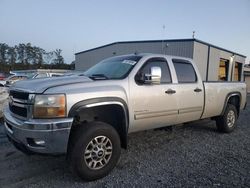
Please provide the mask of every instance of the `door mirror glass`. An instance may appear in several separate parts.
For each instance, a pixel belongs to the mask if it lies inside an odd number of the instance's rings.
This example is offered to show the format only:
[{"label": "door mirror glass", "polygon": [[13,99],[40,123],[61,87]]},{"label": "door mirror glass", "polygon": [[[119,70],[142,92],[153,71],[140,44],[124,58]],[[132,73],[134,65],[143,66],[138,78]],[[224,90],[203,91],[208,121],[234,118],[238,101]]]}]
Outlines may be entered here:
[{"label": "door mirror glass", "polygon": [[152,68],[151,66],[150,73],[151,74],[145,74],[145,83],[154,84],[160,84],[161,80],[161,76],[163,74],[161,74],[162,72],[160,67],[153,66]]}]

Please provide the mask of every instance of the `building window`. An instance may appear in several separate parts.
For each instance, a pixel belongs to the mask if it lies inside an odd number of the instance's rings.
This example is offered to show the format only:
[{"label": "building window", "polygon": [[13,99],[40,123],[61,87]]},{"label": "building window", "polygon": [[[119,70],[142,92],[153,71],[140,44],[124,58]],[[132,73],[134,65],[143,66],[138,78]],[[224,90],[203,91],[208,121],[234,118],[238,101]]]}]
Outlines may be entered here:
[{"label": "building window", "polygon": [[228,79],[229,63],[229,61],[224,59],[220,59],[219,69],[218,80],[219,81],[227,81]]},{"label": "building window", "polygon": [[233,81],[241,81],[241,76],[242,68],[242,64],[237,62],[235,62],[234,71]]}]

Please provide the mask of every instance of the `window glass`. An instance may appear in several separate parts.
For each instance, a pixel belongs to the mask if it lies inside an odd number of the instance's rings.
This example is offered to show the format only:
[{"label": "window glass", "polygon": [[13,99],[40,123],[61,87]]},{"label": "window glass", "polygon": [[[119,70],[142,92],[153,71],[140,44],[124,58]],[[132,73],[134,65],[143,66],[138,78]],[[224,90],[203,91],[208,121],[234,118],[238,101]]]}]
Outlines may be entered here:
[{"label": "window glass", "polygon": [[187,62],[188,61],[178,60],[173,60],[173,63],[176,71],[177,77],[179,83],[192,83],[197,81],[197,77],[194,69],[191,63]]},{"label": "window glass", "polygon": [[218,77],[218,81],[227,81],[228,79],[228,73],[229,65],[229,61],[224,59],[220,59],[219,70]]},{"label": "window glass", "polygon": [[51,77],[58,77],[62,76],[62,74],[51,74]]},{"label": "window glass", "polygon": [[87,70],[84,74],[85,75],[93,79],[99,78],[102,77],[108,79],[122,79],[126,77],[130,72],[132,69],[141,58],[143,56],[132,55],[128,55],[130,56],[125,56],[115,57],[104,60]]},{"label": "window glass", "polygon": [[39,73],[34,77],[36,78],[40,78],[47,77],[47,74],[45,73]]},{"label": "window glass", "polygon": [[161,69],[161,84],[167,83],[171,83],[172,82],[171,78],[171,74],[167,63],[165,60],[161,59],[152,59],[148,61],[147,61],[143,67],[142,67],[138,73],[139,74],[143,75],[148,74],[152,73],[151,72],[151,67],[160,67]]}]

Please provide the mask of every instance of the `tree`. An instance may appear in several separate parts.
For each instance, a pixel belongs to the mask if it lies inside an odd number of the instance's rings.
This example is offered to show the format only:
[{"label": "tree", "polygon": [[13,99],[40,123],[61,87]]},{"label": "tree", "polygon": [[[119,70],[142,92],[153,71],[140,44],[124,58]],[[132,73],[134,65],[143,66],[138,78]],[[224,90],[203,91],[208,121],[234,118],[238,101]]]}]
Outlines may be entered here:
[{"label": "tree", "polygon": [[17,58],[19,62],[20,63],[24,65],[27,64],[27,57],[26,59],[27,55],[26,52],[26,48],[25,44],[22,43],[18,45],[17,48]]},{"label": "tree", "polygon": [[64,59],[61,54],[62,50],[60,49],[56,49],[54,52],[55,56],[54,63],[57,64],[64,64]]},{"label": "tree", "polygon": [[43,57],[46,52],[45,50],[39,47],[34,46],[33,49],[33,56],[34,62],[33,62],[36,66],[36,68],[41,68],[44,62]]},{"label": "tree", "polygon": [[43,60],[45,64],[49,64],[53,62],[52,61],[54,57],[53,52],[45,52],[43,55]]},{"label": "tree", "polygon": [[9,47],[8,54],[7,52],[9,61],[8,64],[9,64],[11,69],[15,69],[15,65],[17,58],[16,46],[14,47]]},{"label": "tree", "polygon": [[25,44],[23,43],[18,44],[13,47],[11,47],[4,43],[0,43],[0,71],[4,72],[8,72],[11,70],[21,70],[30,69],[45,68],[68,69],[72,66],[64,63],[64,59],[62,55],[61,56],[62,50],[60,49],[56,49],[55,51],[47,52],[43,49],[39,47],[35,46],[34,46],[30,43]]},{"label": "tree", "polygon": [[6,64],[8,60],[7,54],[9,49],[9,46],[8,45],[4,43],[0,43],[0,63],[2,64]]}]

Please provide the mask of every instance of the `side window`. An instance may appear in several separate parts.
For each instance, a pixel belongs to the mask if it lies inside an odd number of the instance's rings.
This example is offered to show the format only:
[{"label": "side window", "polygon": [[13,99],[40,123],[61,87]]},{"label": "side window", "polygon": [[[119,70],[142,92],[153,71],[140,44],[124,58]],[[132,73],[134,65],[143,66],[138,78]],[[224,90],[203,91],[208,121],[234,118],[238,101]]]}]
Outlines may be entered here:
[{"label": "side window", "polygon": [[47,74],[45,73],[39,73],[34,77],[37,78],[42,78],[47,77]]},{"label": "side window", "polygon": [[174,59],[173,62],[176,72],[178,81],[180,83],[192,83],[197,82],[197,77],[194,69],[191,63],[187,61],[179,60]]},{"label": "side window", "polygon": [[58,74],[54,73],[56,74],[51,74],[51,77],[58,77],[62,76],[62,74]]},{"label": "side window", "polygon": [[160,67],[161,69],[161,84],[168,83],[172,83],[171,74],[167,63],[166,60],[159,58],[153,58],[155,59],[151,59],[147,61],[139,71],[137,74],[137,75],[141,75],[150,74],[151,68],[152,67]]}]

